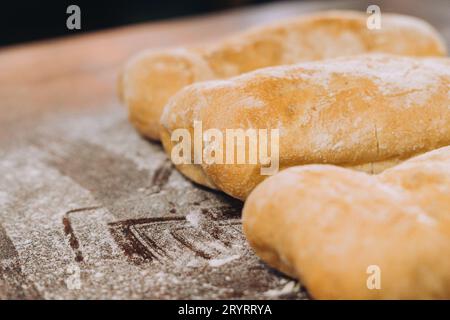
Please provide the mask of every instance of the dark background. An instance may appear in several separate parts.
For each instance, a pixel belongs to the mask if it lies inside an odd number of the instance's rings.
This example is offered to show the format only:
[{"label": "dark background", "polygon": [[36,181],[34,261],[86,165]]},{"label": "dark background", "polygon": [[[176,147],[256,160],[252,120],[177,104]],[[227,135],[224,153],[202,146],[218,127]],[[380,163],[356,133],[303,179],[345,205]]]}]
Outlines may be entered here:
[{"label": "dark background", "polygon": [[[76,34],[112,27],[134,23],[171,18],[190,15],[201,14],[248,5],[269,2],[270,0],[139,0],[59,0],[55,1],[43,0],[26,1],[20,0],[1,0],[0,5],[0,46],[14,44],[36,40]],[[65,11],[70,4],[77,4],[81,10],[81,30],[67,30],[66,25],[66,20],[69,15]]]}]

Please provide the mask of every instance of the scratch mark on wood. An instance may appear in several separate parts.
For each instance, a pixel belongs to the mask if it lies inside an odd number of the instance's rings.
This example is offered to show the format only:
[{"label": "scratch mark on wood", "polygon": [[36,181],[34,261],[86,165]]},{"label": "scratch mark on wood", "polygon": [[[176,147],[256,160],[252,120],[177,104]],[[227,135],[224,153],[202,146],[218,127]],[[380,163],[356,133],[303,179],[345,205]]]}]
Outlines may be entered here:
[{"label": "scratch mark on wood", "polygon": [[75,261],[79,263],[83,262],[84,258],[80,247],[78,239],[75,234],[71,224],[70,214],[78,212],[88,211],[95,210],[101,208],[101,206],[92,206],[90,207],[84,207],[70,210],[65,213],[62,219],[62,221],[64,228],[64,232],[68,238],[69,244],[75,255]]}]

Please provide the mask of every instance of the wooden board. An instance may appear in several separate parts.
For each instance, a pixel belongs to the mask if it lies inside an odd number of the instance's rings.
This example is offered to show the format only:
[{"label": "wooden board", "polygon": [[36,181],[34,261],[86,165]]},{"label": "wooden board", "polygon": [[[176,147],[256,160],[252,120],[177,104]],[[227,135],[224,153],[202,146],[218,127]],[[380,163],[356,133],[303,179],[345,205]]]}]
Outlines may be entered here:
[{"label": "wooden board", "polygon": [[[297,284],[263,264],[251,251],[242,234],[240,222],[241,203],[223,195],[194,185],[185,179],[173,168],[159,145],[142,139],[128,123],[125,109],[119,105],[114,91],[118,69],[130,55],[144,48],[181,45],[210,40],[243,28],[303,12],[327,8],[366,8],[360,1],[280,3],[201,17],[145,24],[69,38],[0,49],[0,298],[54,299],[59,298],[249,298],[254,299],[277,298],[307,298],[305,291]],[[411,13],[425,18],[434,24],[449,38],[448,1],[425,2],[417,0],[388,2],[381,10]]]}]

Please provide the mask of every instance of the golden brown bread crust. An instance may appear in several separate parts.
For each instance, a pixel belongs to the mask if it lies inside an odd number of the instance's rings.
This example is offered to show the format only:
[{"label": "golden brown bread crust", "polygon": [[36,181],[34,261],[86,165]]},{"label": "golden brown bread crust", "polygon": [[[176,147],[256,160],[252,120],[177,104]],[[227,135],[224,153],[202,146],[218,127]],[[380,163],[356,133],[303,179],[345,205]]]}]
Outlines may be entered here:
[{"label": "golden brown bread crust", "polygon": [[[258,256],[270,265],[300,280],[314,298],[323,299],[450,299],[450,183],[450,147],[445,147],[409,160],[378,175],[371,175],[328,165],[312,165],[289,168],[261,183],[248,197],[243,210],[243,226],[245,235]],[[373,264],[380,268],[381,289],[367,289],[367,268]]]},{"label": "golden brown bread crust", "polygon": [[[201,165],[191,164],[180,164],[175,166],[183,175],[187,177],[194,182],[213,189],[218,189],[212,181],[207,176],[202,169]],[[172,150],[173,145],[171,141],[171,137],[169,132],[161,125],[161,140],[165,148],[166,153],[170,157]]]},{"label": "golden brown bread crust", "polygon": [[159,119],[163,108],[168,99],[185,85],[204,80],[227,78],[264,67],[370,52],[380,52],[416,56],[441,56],[446,54],[445,45],[432,27],[420,19],[393,14],[383,14],[382,26],[381,30],[369,30],[366,26],[367,14],[349,11],[331,11],[306,15],[290,20],[252,29],[211,45],[206,45],[195,48],[143,52],[128,62],[121,77],[119,93],[124,103],[128,106],[130,119],[139,132],[152,139],[159,140]]},{"label": "golden brown bread crust", "polygon": [[142,135],[155,140],[159,140],[159,119],[161,115],[163,107],[166,103],[169,97],[183,87],[192,83],[213,78],[210,69],[202,59],[194,53],[184,49],[173,49],[175,50],[157,51],[149,51],[143,52],[136,56],[128,62],[127,66],[120,77],[119,84],[120,85],[119,94],[122,100],[129,108],[129,118],[132,123]]},{"label": "golden brown bread crust", "polygon": [[[334,164],[373,173],[377,173],[411,156],[450,144],[450,58],[414,58],[377,54],[372,54],[263,69],[227,80],[205,82],[191,85],[183,89],[168,102],[161,119],[163,126],[162,142],[169,155],[172,147],[170,136],[174,129],[183,128],[192,130],[194,120],[202,121],[203,129],[216,128],[225,133],[225,129],[246,128],[280,129],[280,168],[306,164]],[[260,165],[203,164],[178,167],[186,176],[199,183],[215,187],[236,198],[245,199],[251,190],[267,176],[260,175]]]}]

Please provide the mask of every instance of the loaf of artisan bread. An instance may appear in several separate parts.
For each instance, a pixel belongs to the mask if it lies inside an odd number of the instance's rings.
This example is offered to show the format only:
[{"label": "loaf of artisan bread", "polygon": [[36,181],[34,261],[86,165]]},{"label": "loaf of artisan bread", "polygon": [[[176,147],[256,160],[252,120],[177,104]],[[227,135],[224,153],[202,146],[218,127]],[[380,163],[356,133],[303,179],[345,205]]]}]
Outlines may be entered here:
[{"label": "loaf of artisan bread", "polygon": [[[163,145],[169,156],[173,157],[172,148],[179,144],[179,138],[171,137],[175,130],[183,128],[193,134],[194,121],[201,122],[203,131],[216,128],[225,138],[227,129],[256,129],[279,130],[278,156],[280,169],[303,164],[333,164],[372,173],[377,173],[415,155],[450,144],[450,58],[415,58],[381,54],[369,54],[262,69],[226,80],[218,80],[194,84],[186,87],[170,99],[161,118],[162,128],[161,134]],[[245,199],[252,189],[268,176],[260,171],[267,166],[266,162],[249,163],[203,163],[177,163],[177,168],[185,175],[197,183],[221,190],[236,198]],[[195,149],[192,142],[192,158],[200,159],[203,150]],[[226,150],[227,139],[223,139],[223,150]],[[248,156],[250,143],[244,145]]]},{"label": "loaf of artisan bread", "polygon": [[[450,299],[450,147],[444,147],[406,161],[378,175],[372,175],[331,165],[308,165],[289,168],[269,178],[256,187],[246,201],[243,211],[243,231],[258,256],[270,265],[301,281],[313,298],[322,299]],[[428,118],[425,112],[420,118]]]},{"label": "loaf of artisan bread", "polygon": [[392,14],[382,14],[381,29],[370,30],[367,25],[368,14],[349,11],[332,11],[305,15],[290,20],[256,28],[233,36],[217,43],[196,47],[143,52],[132,58],[126,65],[120,78],[119,91],[124,104],[129,108],[129,119],[141,134],[154,140],[159,140],[159,120],[164,106],[169,98],[184,86],[201,81],[226,78],[264,67],[296,63],[306,61],[378,51],[388,53],[415,56],[445,56],[446,49],[436,31],[424,21],[416,18]]}]

